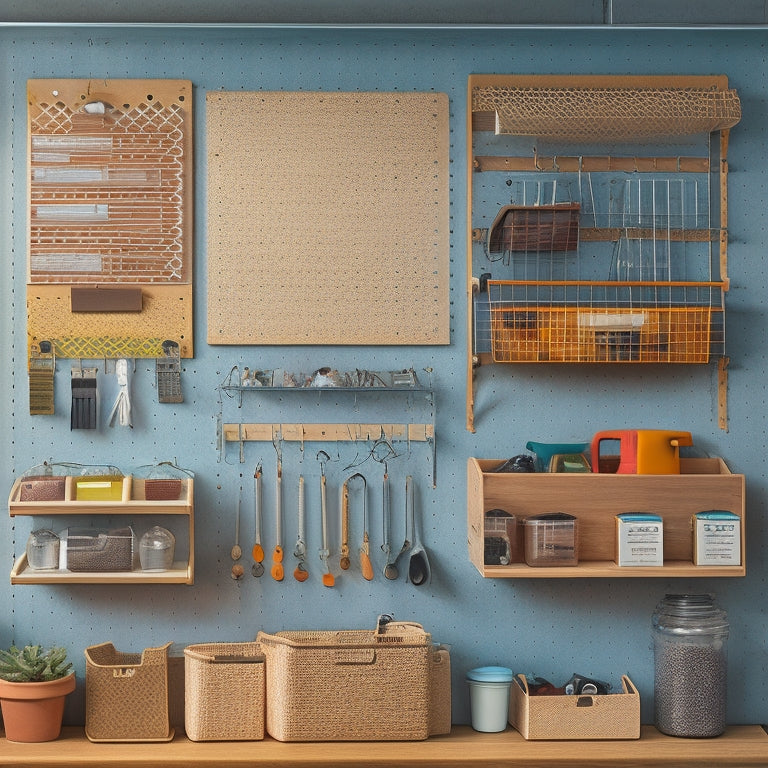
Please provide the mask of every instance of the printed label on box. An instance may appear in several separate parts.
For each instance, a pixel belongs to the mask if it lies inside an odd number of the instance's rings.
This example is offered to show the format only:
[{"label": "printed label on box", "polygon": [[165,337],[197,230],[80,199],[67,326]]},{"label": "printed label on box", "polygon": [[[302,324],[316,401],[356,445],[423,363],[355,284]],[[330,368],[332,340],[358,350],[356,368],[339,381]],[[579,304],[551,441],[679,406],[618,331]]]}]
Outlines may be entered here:
[{"label": "printed label on box", "polygon": [[712,510],[705,512],[697,513],[694,517],[695,524],[694,541],[694,565],[741,565],[741,521],[738,515],[727,511]]},{"label": "printed label on box", "polygon": [[617,524],[617,546],[616,561],[619,566],[663,566],[663,522],[660,516],[650,513],[623,513],[616,516]]}]

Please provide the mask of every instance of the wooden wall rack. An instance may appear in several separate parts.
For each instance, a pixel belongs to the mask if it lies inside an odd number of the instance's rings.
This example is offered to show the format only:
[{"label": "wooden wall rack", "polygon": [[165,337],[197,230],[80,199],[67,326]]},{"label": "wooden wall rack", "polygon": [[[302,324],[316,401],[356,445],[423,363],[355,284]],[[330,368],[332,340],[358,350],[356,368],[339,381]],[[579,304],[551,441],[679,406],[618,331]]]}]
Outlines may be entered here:
[{"label": "wooden wall rack", "polygon": [[[718,424],[727,430],[727,359],[724,354],[724,295],[729,287],[727,263],[727,155],[729,130],[741,117],[740,101],[723,76],[651,76],[471,75],[468,84],[468,289],[467,429],[474,431],[474,370],[489,362],[652,362],[687,363],[718,362]],[[637,223],[622,220],[618,225],[598,220],[593,198],[590,216],[582,200],[578,236],[594,257],[600,244],[654,242],[665,243],[669,271],[682,268],[672,257],[700,242],[700,254],[690,260],[692,272],[704,271],[705,276],[684,274],[692,289],[681,298],[676,277],[656,277],[655,260],[652,281],[658,281],[658,292],[638,291],[631,285],[611,303],[586,304],[590,312],[617,316],[639,307],[650,308],[645,335],[630,338],[633,355],[592,353],[591,336],[618,338],[623,330],[585,330],[558,296],[559,287],[538,294],[552,264],[560,268],[564,262],[551,254],[559,252],[554,235],[548,242],[545,234],[523,254],[519,243],[511,246],[513,261],[542,264],[524,278],[530,292],[500,290],[495,299],[487,296],[487,318],[476,314],[481,291],[477,273],[486,271],[473,263],[473,248],[485,240],[489,230],[475,223],[489,213],[475,209],[475,186],[486,196],[496,187],[475,181],[484,173],[507,174],[507,182],[541,184],[544,173],[565,187],[568,174],[581,180],[585,174],[653,177],[653,216],[636,215]],[[706,216],[697,218],[695,224],[657,224],[659,212],[655,207],[656,178],[673,176],[686,173],[697,192],[706,189]],[[696,137],[680,155],[646,152],[644,148],[677,142],[682,135]],[[586,286],[609,276],[578,276],[578,265],[558,278],[565,286],[582,280]],[[688,308],[700,310],[701,322],[691,323]],[[673,311],[658,312],[674,294]],[[649,279],[633,275],[628,279],[639,287]],[[684,192],[680,192],[682,210],[688,205]],[[508,281],[496,279],[497,287]]]}]

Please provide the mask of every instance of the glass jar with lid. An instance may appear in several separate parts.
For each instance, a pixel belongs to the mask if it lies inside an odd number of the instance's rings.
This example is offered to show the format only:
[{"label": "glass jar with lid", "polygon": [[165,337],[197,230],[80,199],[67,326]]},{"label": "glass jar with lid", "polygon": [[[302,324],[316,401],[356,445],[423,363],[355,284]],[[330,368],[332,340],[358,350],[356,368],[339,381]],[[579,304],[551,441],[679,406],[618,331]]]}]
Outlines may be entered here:
[{"label": "glass jar with lid", "polygon": [[726,722],[727,673],[727,644],[729,626],[726,614],[716,603],[712,595],[668,594],[657,606],[652,618],[654,658],[654,688],[655,726],[663,733],[674,736],[699,738],[714,737],[724,733]]}]

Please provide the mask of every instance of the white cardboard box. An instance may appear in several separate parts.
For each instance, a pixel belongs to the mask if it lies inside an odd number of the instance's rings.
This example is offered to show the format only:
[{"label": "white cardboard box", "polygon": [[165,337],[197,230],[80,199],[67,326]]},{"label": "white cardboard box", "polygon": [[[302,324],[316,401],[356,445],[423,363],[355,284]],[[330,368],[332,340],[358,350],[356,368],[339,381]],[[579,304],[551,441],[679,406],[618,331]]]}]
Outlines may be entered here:
[{"label": "white cardboard box", "polygon": [[705,511],[694,515],[694,565],[741,565],[741,521],[738,515],[728,511],[718,510]]},{"label": "white cardboard box", "polygon": [[637,512],[621,513],[616,516],[616,563],[620,566],[663,566],[663,519],[658,515],[653,513]]}]

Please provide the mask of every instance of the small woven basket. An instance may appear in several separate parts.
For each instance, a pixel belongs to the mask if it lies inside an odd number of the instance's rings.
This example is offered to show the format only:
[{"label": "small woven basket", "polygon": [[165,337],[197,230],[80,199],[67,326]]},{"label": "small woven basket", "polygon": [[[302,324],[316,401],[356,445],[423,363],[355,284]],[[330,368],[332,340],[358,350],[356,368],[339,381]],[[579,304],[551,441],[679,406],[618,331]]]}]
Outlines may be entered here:
[{"label": "small woven basket", "polygon": [[188,738],[193,741],[221,741],[263,740],[265,727],[265,663],[258,642],[239,643],[216,643],[191,645],[185,648],[185,728]]},{"label": "small woven basket", "polygon": [[433,652],[431,637],[417,623],[391,622],[375,630],[281,632],[274,635],[259,632],[257,639],[266,655],[267,732],[279,741],[348,741],[423,740],[431,733],[430,697],[432,684],[431,671]]},{"label": "small woven basket", "polygon": [[169,705],[168,650],[172,643],[156,648],[149,648],[140,653],[125,653],[117,651],[111,641],[86,648],[86,713],[85,734],[93,742],[170,741],[175,732],[170,725]]}]

